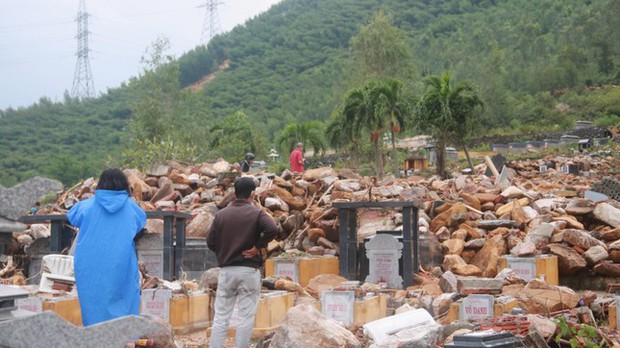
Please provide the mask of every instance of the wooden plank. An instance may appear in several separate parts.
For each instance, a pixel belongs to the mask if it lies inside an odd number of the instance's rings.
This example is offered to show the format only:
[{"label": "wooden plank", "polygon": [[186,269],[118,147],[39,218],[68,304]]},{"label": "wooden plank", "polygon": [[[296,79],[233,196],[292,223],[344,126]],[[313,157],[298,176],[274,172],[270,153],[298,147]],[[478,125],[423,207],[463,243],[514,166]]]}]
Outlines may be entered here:
[{"label": "wooden plank", "polygon": [[484,156],[484,160],[486,164],[491,171],[495,177],[499,177],[500,174],[489,156]]}]

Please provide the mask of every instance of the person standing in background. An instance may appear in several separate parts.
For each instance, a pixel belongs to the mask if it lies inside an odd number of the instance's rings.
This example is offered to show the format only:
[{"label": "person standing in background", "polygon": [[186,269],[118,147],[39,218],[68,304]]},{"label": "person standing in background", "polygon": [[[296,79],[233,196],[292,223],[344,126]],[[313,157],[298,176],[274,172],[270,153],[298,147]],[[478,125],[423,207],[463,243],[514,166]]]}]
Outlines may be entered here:
[{"label": "person standing in background", "polygon": [[146,224],[146,213],[129,197],[129,186],[127,178],[121,170],[114,168],[104,170],[99,179],[94,197],[76,203],[66,215],[71,225],[79,228],[75,250],[74,262],[75,278],[83,325],[87,326],[129,315],[139,315],[140,297],[140,282],[137,255],[135,249],[134,239]]},{"label": "person standing in background", "polygon": [[255,157],[256,156],[252,153],[248,152],[245,156],[245,160],[241,163],[241,172],[249,172],[252,163]]},{"label": "person standing in background", "polygon": [[250,340],[261,289],[261,273],[259,269],[263,262],[260,250],[266,248],[268,243],[276,236],[278,229],[272,218],[259,208],[252,205],[256,185],[253,178],[247,177],[238,178],[234,185],[236,200],[232,202],[225,208],[217,212],[207,237],[207,244],[210,249],[215,252],[220,270],[214,308],[215,312],[209,346],[211,348],[221,348],[227,335],[229,321],[236,303],[238,304],[239,321],[236,332],[235,343],[236,348],[247,348]]},{"label": "person standing in background", "polygon": [[296,147],[291,153],[289,158],[291,171],[295,173],[300,173],[304,172],[303,146],[303,143],[299,142],[301,143],[297,143]]}]

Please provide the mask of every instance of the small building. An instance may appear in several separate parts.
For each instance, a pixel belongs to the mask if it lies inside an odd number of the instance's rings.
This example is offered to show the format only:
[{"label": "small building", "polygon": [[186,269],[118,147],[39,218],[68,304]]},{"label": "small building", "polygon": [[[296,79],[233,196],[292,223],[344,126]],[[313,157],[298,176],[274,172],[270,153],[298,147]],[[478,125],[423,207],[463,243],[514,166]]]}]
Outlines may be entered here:
[{"label": "small building", "polygon": [[427,169],[429,164],[429,159],[422,156],[414,156],[404,160],[404,169],[406,173],[417,171],[419,171]]},{"label": "small building", "polygon": [[591,139],[580,139],[578,142],[578,146],[580,150],[582,150],[590,148],[593,146],[593,140]]}]

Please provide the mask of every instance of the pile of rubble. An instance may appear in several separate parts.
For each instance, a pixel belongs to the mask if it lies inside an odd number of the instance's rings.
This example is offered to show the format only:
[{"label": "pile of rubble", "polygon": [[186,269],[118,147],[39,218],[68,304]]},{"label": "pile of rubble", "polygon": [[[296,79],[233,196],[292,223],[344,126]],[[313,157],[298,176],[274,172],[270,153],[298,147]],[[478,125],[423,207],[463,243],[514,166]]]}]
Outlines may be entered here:
[{"label": "pile of rubble", "polygon": [[[525,337],[532,326],[545,341],[558,337],[559,324],[546,318],[561,316],[569,329],[593,324],[590,316],[606,315],[610,302],[592,292],[578,293],[567,287],[550,284],[543,279],[525,279],[509,269],[500,270],[501,260],[507,256],[530,257],[543,254],[557,256],[559,277],[589,274],[611,277],[620,277],[620,203],[614,200],[620,186],[612,175],[620,160],[612,153],[597,155],[581,155],[509,162],[502,168],[495,168],[490,160],[476,167],[473,175],[458,175],[452,179],[442,180],[436,176],[379,179],[361,176],[346,169],[321,168],[308,170],[299,177],[287,172],[279,176],[265,173],[253,175],[259,184],[255,203],[271,215],[281,228],[278,239],[268,247],[272,256],[295,249],[316,255],[339,255],[338,211],[331,204],[337,202],[391,201],[414,201],[419,208],[419,233],[431,245],[422,261],[422,270],[415,278],[416,285],[403,290],[386,289],[380,285],[364,284],[357,290],[362,294],[383,292],[389,295],[389,313],[394,314],[401,307],[423,308],[433,316],[433,321],[444,325],[441,330],[431,329],[435,336],[445,338],[461,327],[451,326],[450,307],[461,299],[471,295],[493,295],[498,305],[503,297],[509,297],[512,304],[504,309],[510,314],[515,307],[528,316],[519,316],[499,322],[493,320],[470,322],[464,327],[468,330],[509,327]],[[174,162],[151,167],[143,173],[136,170],[126,170],[133,196],[145,210],[173,210],[191,213],[193,218],[187,227],[187,238],[205,238],[215,213],[234,199],[233,182],[240,173],[237,166],[221,160],[215,163],[186,166]],[[378,230],[402,230],[402,214],[395,210],[360,209],[358,219],[358,241],[373,236]],[[91,178],[63,192],[55,203],[43,208],[46,213],[64,213],[78,201],[92,196],[97,182]],[[318,298],[319,288],[337,287],[344,279],[331,278],[322,285],[311,284],[304,288],[286,279],[276,280],[268,287],[296,292],[300,299]],[[316,316],[311,309],[301,308],[296,311],[300,318]],[[613,342],[608,334],[596,328],[595,337]],[[150,233],[161,233],[161,225],[149,224]],[[566,173],[565,166],[577,168],[580,175]],[[575,308],[594,308],[585,315]],[[484,175],[489,166],[496,175]]]}]

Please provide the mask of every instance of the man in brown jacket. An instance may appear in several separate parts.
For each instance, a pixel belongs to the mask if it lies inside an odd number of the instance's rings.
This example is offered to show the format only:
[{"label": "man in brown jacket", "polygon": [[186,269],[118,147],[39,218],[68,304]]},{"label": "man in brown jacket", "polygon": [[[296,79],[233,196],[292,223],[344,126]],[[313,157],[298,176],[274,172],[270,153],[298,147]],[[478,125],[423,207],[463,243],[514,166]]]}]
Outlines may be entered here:
[{"label": "man in brown jacket", "polygon": [[208,233],[207,242],[208,247],[215,252],[220,269],[214,309],[215,313],[209,347],[214,348],[219,348],[223,346],[231,315],[237,302],[239,322],[237,326],[235,344],[237,348],[247,348],[249,343],[260,293],[261,285],[261,276],[259,268],[263,261],[260,252],[276,235],[278,229],[272,218],[260,209],[251,204],[256,186],[253,179],[249,177],[241,177],[234,184],[236,200],[230,203],[227,207],[216,213],[213,223]]}]

